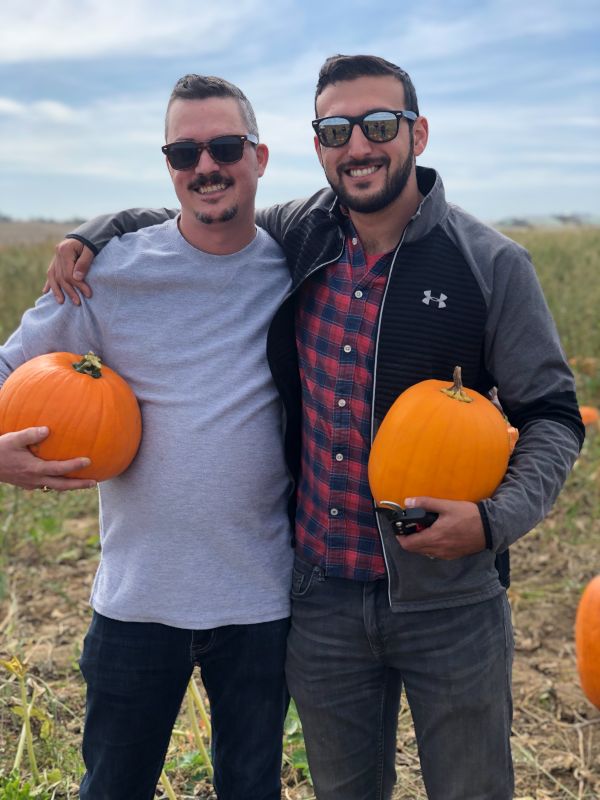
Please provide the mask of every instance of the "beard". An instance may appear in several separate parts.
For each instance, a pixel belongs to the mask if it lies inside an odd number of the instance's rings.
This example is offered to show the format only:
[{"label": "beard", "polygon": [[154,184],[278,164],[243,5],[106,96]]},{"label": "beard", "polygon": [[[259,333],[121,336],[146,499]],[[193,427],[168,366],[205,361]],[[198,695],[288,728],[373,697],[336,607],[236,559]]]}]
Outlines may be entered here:
[{"label": "beard", "polygon": [[338,166],[335,179],[325,172],[327,180],[339,199],[340,203],[350,210],[360,213],[375,213],[385,208],[396,200],[404,190],[410,177],[414,162],[414,144],[411,130],[409,154],[394,173],[389,173],[390,160],[386,155],[382,164],[388,168],[388,177],[383,188],[374,194],[364,197],[356,197],[352,192],[345,189],[343,185],[343,173],[349,169],[369,167],[373,162],[381,165],[381,159],[367,159],[363,161],[346,162],[342,165]]},{"label": "beard", "polygon": [[[223,185],[227,187],[231,186],[235,183],[231,178],[227,178],[217,171],[207,175],[201,174],[196,176],[187,186],[188,190],[192,191],[196,191],[201,188],[213,185]],[[227,222],[235,218],[240,207],[235,205],[226,209],[216,216],[202,212],[196,212],[195,217],[200,222],[209,225],[216,222]]]}]

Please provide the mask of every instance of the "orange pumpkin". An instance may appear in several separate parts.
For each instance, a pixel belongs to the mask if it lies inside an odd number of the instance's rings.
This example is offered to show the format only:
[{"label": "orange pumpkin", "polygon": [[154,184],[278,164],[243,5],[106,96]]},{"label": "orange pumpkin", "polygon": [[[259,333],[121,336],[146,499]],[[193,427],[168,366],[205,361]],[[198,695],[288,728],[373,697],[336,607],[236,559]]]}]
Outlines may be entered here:
[{"label": "orange pumpkin", "polygon": [[368,469],[371,490],[377,504],[382,500],[390,500],[403,505],[406,497],[429,496],[445,499],[478,501],[492,495],[506,473],[509,457],[509,436],[506,421],[490,401],[474,390],[463,388],[460,367],[455,368],[453,386],[439,380],[427,380],[414,385],[402,393],[392,405],[381,424],[372,446]]},{"label": "orange pumpkin", "polygon": [[581,597],[577,610],[575,628],[577,666],[582,688],[586,696],[600,710],[600,575],[596,575],[587,585]]},{"label": "orange pumpkin", "polygon": [[597,408],[592,406],[580,406],[579,410],[582,418],[583,423],[587,426],[592,425],[598,425],[600,416]]},{"label": "orange pumpkin", "polygon": [[34,358],[17,368],[5,382],[0,392],[0,434],[35,426],[47,426],[51,432],[41,444],[30,447],[37,457],[47,460],[62,460],[83,456],[91,458],[91,464],[86,468],[69,473],[69,477],[89,478],[101,481],[114,477],[126,469],[136,454],[141,437],[141,415],[135,395],[123,378],[106,366],[102,366],[99,358],[90,352],[84,357],[66,352],[55,352]]}]

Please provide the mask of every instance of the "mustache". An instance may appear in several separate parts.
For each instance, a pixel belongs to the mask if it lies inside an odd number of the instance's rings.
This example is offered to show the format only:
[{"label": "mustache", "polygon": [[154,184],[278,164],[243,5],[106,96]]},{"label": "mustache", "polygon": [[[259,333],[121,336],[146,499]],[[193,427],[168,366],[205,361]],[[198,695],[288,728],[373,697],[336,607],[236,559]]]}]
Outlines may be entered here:
[{"label": "mustache", "polygon": [[234,184],[234,180],[221,174],[220,172],[215,171],[208,174],[200,174],[195,176],[193,180],[189,182],[187,188],[191,191],[199,189],[207,186],[223,184],[228,187]]},{"label": "mustache", "polygon": [[382,165],[389,166],[390,162],[389,156],[382,155],[376,158],[367,158],[359,160],[355,159],[349,159],[341,163],[337,167],[337,171],[339,175],[351,169],[356,169],[367,168],[371,166],[380,166]]}]

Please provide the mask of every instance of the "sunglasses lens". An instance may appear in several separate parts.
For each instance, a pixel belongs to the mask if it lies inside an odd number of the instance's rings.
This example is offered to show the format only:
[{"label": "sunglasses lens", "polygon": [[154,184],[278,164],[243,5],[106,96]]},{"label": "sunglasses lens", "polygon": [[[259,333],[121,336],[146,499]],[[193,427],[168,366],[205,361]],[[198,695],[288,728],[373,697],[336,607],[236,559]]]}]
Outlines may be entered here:
[{"label": "sunglasses lens", "polygon": [[225,136],[215,138],[209,142],[208,147],[209,151],[214,159],[221,163],[234,163],[240,160],[243,155],[244,141],[241,137],[235,136]]},{"label": "sunglasses lens", "polygon": [[341,117],[331,117],[321,121],[318,127],[318,138],[323,145],[329,147],[337,147],[346,144],[350,137],[351,131],[351,126],[348,119]]},{"label": "sunglasses lens", "polygon": [[203,148],[207,148],[213,160],[220,163],[234,163],[242,159],[245,137],[231,135],[232,136],[217,137],[206,143],[198,143],[191,141],[176,142],[163,147],[163,151],[166,155],[172,168],[176,170],[185,170],[193,168],[198,164],[200,154]]},{"label": "sunglasses lens", "polygon": [[366,115],[363,120],[362,129],[366,137],[373,142],[385,142],[390,141],[397,135],[398,129],[398,120],[396,116],[390,112],[383,111]]},{"label": "sunglasses lens", "polygon": [[178,142],[168,145],[165,151],[169,162],[172,168],[176,170],[186,170],[194,167],[198,161],[198,154],[199,148],[194,142]]}]

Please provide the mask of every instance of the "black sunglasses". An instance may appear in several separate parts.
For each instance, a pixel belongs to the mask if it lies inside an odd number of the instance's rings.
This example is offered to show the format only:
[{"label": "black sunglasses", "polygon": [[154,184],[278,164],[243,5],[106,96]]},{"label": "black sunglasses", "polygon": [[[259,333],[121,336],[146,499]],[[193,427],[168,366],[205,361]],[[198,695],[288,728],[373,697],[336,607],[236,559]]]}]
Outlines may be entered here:
[{"label": "black sunglasses", "polygon": [[347,144],[351,136],[354,126],[358,124],[366,138],[375,143],[383,143],[393,140],[397,135],[401,118],[405,118],[412,123],[417,119],[417,114],[412,111],[403,110],[399,111],[375,110],[359,116],[332,116],[313,120],[312,125],[321,144],[326,147],[339,147]]},{"label": "black sunglasses", "polygon": [[243,156],[244,144],[247,140],[254,145],[258,145],[258,138],[252,134],[245,135],[226,135],[217,137],[205,142],[198,142],[191,140],[178,141],[162,146],[161,150],[166,156],[171,167],[176,170],[186,170],[194,168],[198,163],[203,150],[207,149],[212,159],[217,163],[230,164],[240,161]]}]

